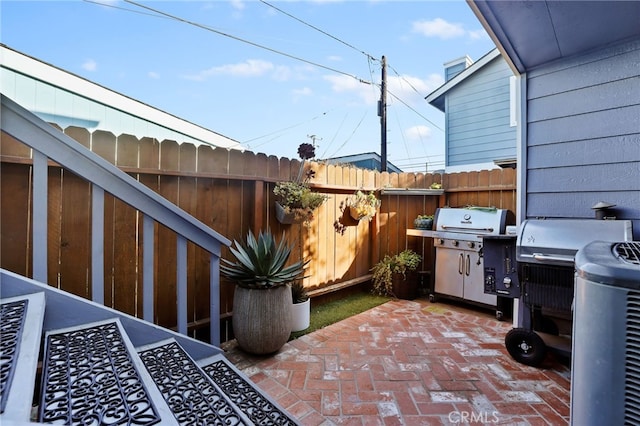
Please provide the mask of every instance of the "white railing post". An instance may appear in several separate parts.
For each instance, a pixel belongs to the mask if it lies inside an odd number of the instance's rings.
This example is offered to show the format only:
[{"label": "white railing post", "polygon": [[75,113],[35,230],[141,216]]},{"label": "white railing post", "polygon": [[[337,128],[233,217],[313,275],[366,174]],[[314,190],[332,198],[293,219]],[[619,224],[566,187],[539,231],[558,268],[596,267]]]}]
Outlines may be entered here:
[{"label": "white railing post", "polygon": [[178,234],[177,237],[177,275],[176,279],[177,297],[177,320],[178,332],[187,335],[187,241],[185,237]]},{"label": "white railing post", "polygon": [[220,346],[220,271],[220,257],[210,254],[210,343],[216,346]]},{"label": "white railing post", "polygon": [[91,224],[92,228],[91,235],[91,260],[92,264],[91,277],[92,300],[97,303],[104,305],[104,190],[96,185],[92,185],[92,203]]},{"label": "white railing post", "polygon": [[48,241],[47,243],[48,230],[47,226],[48,222],[47,214],[48,210],[48,159],[45,155],[33,149],[33,201],[32,205],[33,229],[32,237],[33,251],[33,279],[44,283],[48,282],[48,272],[47,267],[48,257],[47,253]]},{"label": "white railing post", "polygon": [[154,322],[155,317],[154,308],[155,299],[154,284],[154,251],[155,247],[154,224],[154,220],[145,214],[143,214],[143,319],[150,322]]}]

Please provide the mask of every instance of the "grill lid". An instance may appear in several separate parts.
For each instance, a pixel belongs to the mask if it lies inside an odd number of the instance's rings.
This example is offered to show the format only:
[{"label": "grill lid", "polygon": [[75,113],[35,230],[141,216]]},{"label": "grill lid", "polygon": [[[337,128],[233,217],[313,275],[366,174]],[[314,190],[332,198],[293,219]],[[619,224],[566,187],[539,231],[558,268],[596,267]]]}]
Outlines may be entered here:
[{"label": "grill lid", "polygon": [[632,222],[627,220],[566,219],[530,219],[522,222],[519,228],[516,246],[516,260],[520,262],[562,265],[573,265],[576,252],[590,242],[598,240],[612,242],[632,240]]},{"label": "grill lid", "polygon": [[434,230],[439,232],[443,237],[447,237],[446,233],[459,234],[486,235],[495,235],[504,234],[507,210],[488,207],[467,207],[465,208],[441,208],[437,209],[434,221]]}]

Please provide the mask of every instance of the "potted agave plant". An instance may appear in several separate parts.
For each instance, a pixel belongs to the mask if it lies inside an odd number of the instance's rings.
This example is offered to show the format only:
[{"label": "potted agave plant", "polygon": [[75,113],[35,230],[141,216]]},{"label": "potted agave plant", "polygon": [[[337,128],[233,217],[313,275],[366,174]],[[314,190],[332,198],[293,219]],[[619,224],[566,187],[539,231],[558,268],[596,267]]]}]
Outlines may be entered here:
[{"label": "potted agave plant", "polygon": [[279,182],[274,186],[273,193],[277,196],[276,205],[276,217],[280,223],[287,224],[299,222],[303,222],[308,225],[314,217],[314,211],[324,203],[329,198],[327,195],[315,192],[311,188],[309,182],[315,175],[315,171],[309,170],[305,173],[304,169],[305,161],[315,157],[315,149],[313,145],[308,143],[302,143],[298,149],[298,153],[302,161],[296,181],[287,181]]},{"label": "potted agave plant", "polygon": [[292,313],[292,294],[290,284],[302,278],[309,261],[298,261],[288,264],[292,247],[286,244],[285,233],[278,243],[269,230],[259,233],[257,237],[249,230],[245,242],[234,241],[235,247],[229,247],[235,258],[235,262],[223,258],[220,266],[221,274],[236,284],[233,301],[233,313],[232,324],[234,334],[240,348],[252,354],[269,354],[277,351],[286,343],[291,333]]}]

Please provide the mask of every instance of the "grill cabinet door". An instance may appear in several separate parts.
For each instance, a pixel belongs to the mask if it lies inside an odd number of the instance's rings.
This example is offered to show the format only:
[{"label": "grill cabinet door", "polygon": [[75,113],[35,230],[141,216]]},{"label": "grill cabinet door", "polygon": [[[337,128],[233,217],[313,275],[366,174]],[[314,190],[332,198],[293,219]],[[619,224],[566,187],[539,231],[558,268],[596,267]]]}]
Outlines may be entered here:
[{"label": "grill cabinet door", "polygon": [[464,259],[462,252],[460,250],[443,247],[437,247],[435,273],[435,292],[441,294],[462,298],[464,285],[463,283]]}]

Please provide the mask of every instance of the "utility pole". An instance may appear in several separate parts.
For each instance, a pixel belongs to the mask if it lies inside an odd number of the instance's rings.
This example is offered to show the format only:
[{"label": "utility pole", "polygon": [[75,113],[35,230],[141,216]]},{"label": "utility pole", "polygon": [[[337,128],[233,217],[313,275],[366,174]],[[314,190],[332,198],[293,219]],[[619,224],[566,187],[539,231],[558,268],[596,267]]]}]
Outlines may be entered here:
[{"label": "utility pole", "polygon": [[312,144],[315,149],[316,146],[316,140],[322,140],[322,138],[318,137],[318,136],[314,134],[312,135],[308,135],[306,136],[312,140]]},{"label": "utility pole", "polygon": [[381,89],[381,97],[378,106],[378,115],[380,116],[381,130],[381,172],[387,172],[387,125],[386,102],[386,59],[383,55],[381,61],[382,66]]}]

